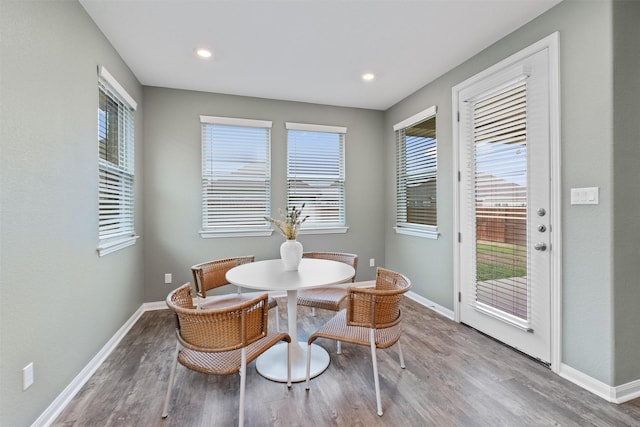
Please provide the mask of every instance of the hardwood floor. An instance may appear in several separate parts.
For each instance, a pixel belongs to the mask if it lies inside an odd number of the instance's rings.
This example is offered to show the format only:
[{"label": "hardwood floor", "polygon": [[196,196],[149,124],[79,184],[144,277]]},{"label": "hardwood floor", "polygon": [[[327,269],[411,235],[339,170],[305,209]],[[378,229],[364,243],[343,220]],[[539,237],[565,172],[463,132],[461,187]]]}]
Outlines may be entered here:
[{"label": "hardwood floor", "polygon": [[[396,345],[389,350],[377,350],[384,416],[377,416],[369,348],[343,344],[343,355],[336,355],[334,341],[317,340],[330,352],[331,363],[326,372],[311,381],[311,390],[307,393],[303,383],[294,383],[290,390],[283,384],[269,381],[256,373],[254,363],[248,366],[245,420],[246,426],[557,426],[640,426],[640,399],[619,405],[611,404],[552,373],[548,368],[470,328],[447,319],[411,300],[404,298],[402,346],[407,369],[400,369]],[[165,421],[160,417],[176,343],[173,314],[166,310],[145,313],[109,357],[55,421],[52,426],[232,426],[238,423],[239,379],[238,375],[208,376],[178,366],[169,416]],[[305,338],[331,316],[332,312],[320,310],[315,318],[310,316],[310,309],[299,307],[298,330]],[[280,299],[281,325],[286,325],[286,300]]]}]

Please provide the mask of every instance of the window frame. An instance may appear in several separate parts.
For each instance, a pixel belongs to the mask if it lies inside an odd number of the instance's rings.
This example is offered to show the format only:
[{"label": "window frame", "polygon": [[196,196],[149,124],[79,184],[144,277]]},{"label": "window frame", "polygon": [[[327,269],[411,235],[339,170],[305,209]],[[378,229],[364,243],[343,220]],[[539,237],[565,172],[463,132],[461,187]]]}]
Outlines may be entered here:
[{"label": "window frame", "polygon": [[338,135],[339,139],[339,143],[338,174],[332,178],[327,178],[327,180],[337,180],[341,183],[339,197],[340,203],[338,216],[340,221],[331,222],[324,225],[308,220],[301,227],[299,233],[303,235],[320,234],[339,234],[348,232],[346,205],[346,139],[347,127],[339,126],[311,124],[303,123],[285,122],[285,127],[287,131],[287,168],[286,172],[287,176],[287,206],[292,206],[291,200],[290,183],[297,175],[290,174],[290,166],[292,158],[291,145],[291,132],[303,132],[333,134]]},{"label": "window frame", "polygon": [[[403,183],[406,179],[406,140],[401,141],[399,132],[419,123],[433,118],[435,119],[437,115],[437,106],[434,105],[417,113],[393,126],[394,134],[396,142],[396,224],[394,229],[397,234],[401,234],[436,239],[440,236],[436,220],[436,225],[429,225],[407,222],[406,201],[406,187]],[[437,162],[437,126],[436,128],[436,169],[435,173],[436,181],[436,198],[437,200],[437,177],[438,173]],[[405,205],[405,209],[400,209],[401,202]],[[438,211],[436,200],[436,218]]]},{"label": "window frame", "polygon": [[[137,108],[137,103],[107,70],[104,66],[99,66],[98,71],[98,98],[102,92],[111,101],[117,104],[118,118],[118,165],[101,157],[100,150],[100,129],[101,125],[100,104],[98,99],[98,191],[98,244],[97,251],[99,256],[103,256],[133,245],[139,237],[135,232],[135,112]],[[100,225],[105,219],[107,207],[101,201],[112,189],[107,189],[108,184],[105,178],[107,174],[124,178],[131,183],[120,187],[118,191],[118,203],[120,207],[117,219],[118,224],[125,223],[121,231],[114,233],[108,233],[100,229]],[[124,113],[124,117],[119,116]]]},{"label": "window frame", "polygon": [[[271,139],[272,121],[226,117],[208,116],[200,115],[201,131],[201,228],[199,232],[201,238],[244,237],[265,236],[271,236],[274,232],[268,221],[263,217],[270,216],[271,206]],[[205,180],[213,178],[213,170],[210,176],[205,176],[207,154],[206,150],[210,149],[206,146],[208,142],[205,137],[205,130],[207,126],[221,126],[264,129],[268,131],[265,142],[266,170],[262,178],[265,182],[266,189],[264,194],[265,210],[259,216],[265,220],[258,225],[250,225],[206,226],[206,195]]]}]

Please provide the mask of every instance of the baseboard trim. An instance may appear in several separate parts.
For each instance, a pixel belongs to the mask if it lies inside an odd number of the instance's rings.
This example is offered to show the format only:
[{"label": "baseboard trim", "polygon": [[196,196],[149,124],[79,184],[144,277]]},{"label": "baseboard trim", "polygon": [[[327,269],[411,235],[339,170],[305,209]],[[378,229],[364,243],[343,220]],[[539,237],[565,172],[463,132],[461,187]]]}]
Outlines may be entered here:
[{"label": "baseboard trim", "polygon": [[453,311],[419,295],[412,291],[408,291],[405,295],[409,298],[434,311],[454,321],[454,313]]},{"label": "baseboard trim", "polygon": [[561,364],[558,374],[562,377],[568,380],[594,394],[612,403],[620,404],[631,400],[640,397],[640,380],[636,380],[619,386],[610,386],[602,382],[587,375],[580,371],[565,364]]},{"label": "baseboard trim", "polygon": [[614,402],[614,398],[613,387],[610,386],[585,374],[580,371],[565,364],[561,364],[558,373],[560,376],[610,402]]},{"label": "baseboard trim", "polygon": [[168,307],[165,301],[163,300],[164,301],[151,302],[142,304],[141,308],[143,312],[148,311],[153,311],[157,310],[168,309]]},{"label": "baseboard trim", "polygon": [[144,303],[125,323],[90,361],[37,419],[33,422],[32,427],[47,427],[51,425],[73,398],[87,382],[105,360],[146,310]]},{"label": "baseboard trim", "polygon": [[615,387],[616,401],[615,403],[623,403],[640,397],[640,379]]}]

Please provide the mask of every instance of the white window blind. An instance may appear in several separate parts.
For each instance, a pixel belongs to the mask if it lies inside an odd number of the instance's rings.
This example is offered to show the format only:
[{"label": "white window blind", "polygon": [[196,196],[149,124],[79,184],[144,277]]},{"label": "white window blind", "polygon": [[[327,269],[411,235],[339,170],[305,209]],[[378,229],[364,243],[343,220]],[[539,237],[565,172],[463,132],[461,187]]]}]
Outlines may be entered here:
[{"label": "white window blind", "polygon": [[309,216],[302,229],[330,227],[342,227],[346,226],[345,201],[345,142],[346,128],[341,127],[292,123],[286,123],[288,135],[288,151],[287,174],[288,195],[287,206],[295,206],[299,208],[304,202],[304,214]]},{"label": "white window blind", "polygon": [[476,240],[475,253],[477,269],[476,274],[476,302],[525,320],[529,319],[527,238],[527,92],[526,82],[520,82],[496,93],[486,96],[472,104],[475,177],[475,192]]},{"label": "white window blind", "polygon": [[270,156],[271,122],[267,121],[201,116],[202,130],[202,237],[215,237],[229,233],[237,235],[255,235],[242,233],[260,232],[271,233],[269,223],[263,218],[270,215]]},{"label": "white window blind", "polygon": [[397,158],[397,174],[396,178],[397,188],[397,224],[396,231],[403,233],[421,235],[429,237],[437,237],[437,148],[435,107],[432,107],[394,126],[396,134]]},{"label": "white window blind", "polygon": [[134,222],[134,116],[135,102],[104,68],[100,68],[99,79],[98,123],[99,173],[99,244],[98,251],[101,256],[131,244],[135,241]]}]

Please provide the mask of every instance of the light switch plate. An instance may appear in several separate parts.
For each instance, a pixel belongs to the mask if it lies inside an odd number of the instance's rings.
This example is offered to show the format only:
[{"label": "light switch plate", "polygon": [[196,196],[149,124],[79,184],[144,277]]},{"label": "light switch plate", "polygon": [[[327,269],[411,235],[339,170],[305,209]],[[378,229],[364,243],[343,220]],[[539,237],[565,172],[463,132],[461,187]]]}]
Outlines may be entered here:
[{"label": "light switch plate", "polygon": [[571,205],[599,205],[599,187],[589,187],[587,188],[571,188]]}]

